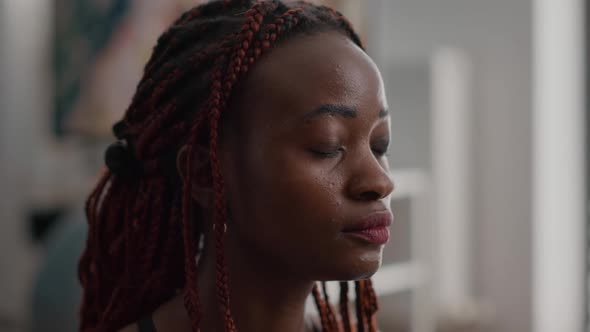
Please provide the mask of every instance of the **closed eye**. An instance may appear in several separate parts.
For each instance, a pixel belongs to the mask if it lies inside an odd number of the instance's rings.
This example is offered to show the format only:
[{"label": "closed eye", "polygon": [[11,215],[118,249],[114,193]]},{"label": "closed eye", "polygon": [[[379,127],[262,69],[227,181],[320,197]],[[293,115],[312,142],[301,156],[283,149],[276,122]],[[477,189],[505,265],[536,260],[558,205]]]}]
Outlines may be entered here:
[{"label": "closed eye", "polygon": [[338,157],[343,151],[344,153],[344,148],[342,147],[337,147],[333,148],[322,148],[310,149],[310,152],[315,156],[324,159],[333,158]]},{"label": "closed eye", "polygon": [[372,150],[374,154],[378,157],[381,157],[387,155],[389,146],[389,139],[381,139],[377,141],[372,145]]}]

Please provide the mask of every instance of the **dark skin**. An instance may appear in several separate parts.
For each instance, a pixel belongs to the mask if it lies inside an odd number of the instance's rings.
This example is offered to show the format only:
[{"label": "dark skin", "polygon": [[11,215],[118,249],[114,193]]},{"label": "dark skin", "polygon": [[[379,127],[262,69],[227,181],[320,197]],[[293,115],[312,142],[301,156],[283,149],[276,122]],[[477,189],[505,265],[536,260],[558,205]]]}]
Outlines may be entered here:
[{"label": "dark skin", "polygon": [[[346,235],[342,230],[369,214],[390,209],[390,197],[393,187],[385,154],[390,136],[390,122],[382,79],[374,63],[359,47],[338,32],[323,32],[310,36],[295,37],[261,58],[235,92],[228,111],[233,115],[224,121],[220,155],[228,202],[229,216],[225,240],[232,313],[239,332],[262,331],[305,332],[304,317],[305,302],[316,280],[352,280],[371,277],[381,265],[383,245],[371,244]],[[224,331],[215,290],[215,258],[212,228],[212,208],[204,210],[205,242],[198,273],[198,281],[202,315],[201,332]],[[180,294],[154,312],[153,317],[158,331],[190,331],[190,321]],[[201,206],[210,208],[212,189],[201,181],[193,184],[195,202]],[[198,161],[207,151],[198,148],[194,156],[195,174],[206,169],[208,165]],[[186,165],[187,149],[179,151],[179,165]],[[123,331],[136,331],[135,325],[130,325]],[[181,175],[186,171],[179,167]]]}]

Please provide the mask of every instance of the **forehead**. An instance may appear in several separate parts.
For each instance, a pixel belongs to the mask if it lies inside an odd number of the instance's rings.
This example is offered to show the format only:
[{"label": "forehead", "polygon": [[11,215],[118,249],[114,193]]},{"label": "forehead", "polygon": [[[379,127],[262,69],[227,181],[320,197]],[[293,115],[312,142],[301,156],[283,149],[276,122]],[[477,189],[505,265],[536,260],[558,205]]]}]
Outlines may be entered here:
[{"label": "forehead", "polygon": [[240,102],[240,108],[244,108],[248,118],[254,117],[261,121],[285,121],[291,118],[298,117],[322,104],[337,104],[349,106],[361,110],[369,108],[386,109],[386,104],[381,77],[373,61],[347,37],[337,32],[324,32],[312,35],[298,36],[274,49],[260,59],[255,65],[244,82]]}]

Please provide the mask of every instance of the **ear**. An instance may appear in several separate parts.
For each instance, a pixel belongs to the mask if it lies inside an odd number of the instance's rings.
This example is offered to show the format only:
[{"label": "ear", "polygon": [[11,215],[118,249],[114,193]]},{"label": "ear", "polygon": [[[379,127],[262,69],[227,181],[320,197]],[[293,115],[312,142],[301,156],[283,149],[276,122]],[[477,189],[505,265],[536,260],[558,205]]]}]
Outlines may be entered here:
[{"label": "ear", "polygon": [[[192,151],[189,151],[188,146],[184,145],[178,152],[176,161],[178,173],[183,184],[187,181],[187,177],[188,171],[187,167],[191,167],[191,175],[192,197],[201,207],[205,209],[212,205],[213,195],[213,186],[211,176],[211,171],[209,154],[209,150],[201,146],[193,146]],[[191,158],[190,164],[186,162]]]}]

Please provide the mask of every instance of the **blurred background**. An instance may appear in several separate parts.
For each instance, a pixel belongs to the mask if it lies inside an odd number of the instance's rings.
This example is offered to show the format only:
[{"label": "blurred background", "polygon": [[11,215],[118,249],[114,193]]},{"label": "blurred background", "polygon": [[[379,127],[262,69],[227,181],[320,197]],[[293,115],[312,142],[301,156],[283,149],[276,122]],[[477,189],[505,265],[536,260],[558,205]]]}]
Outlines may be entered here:
[{"label": "blurred background", "polygon": [[[392,114],[391,164],[397,188],[392,202],[396,219],[382,269],[373,280],[381,298],[380,325],[383,331],[432,332],[436,331],[567,332],[590,331],[588,324],[588,170],[586,156],[588,146],[586,41],[588,37],[587,8],[582,0],[325,0],[350,18],[383,73]],[[158,34],[182,11],[200,2],[196,0],[0,0],[0,331],[74,331],[80,292],[76,277],[77,258],[85,242],[85,222],[81,207],[102,166],[102,152],[113,139],[109,129],[126,108]]]}]

